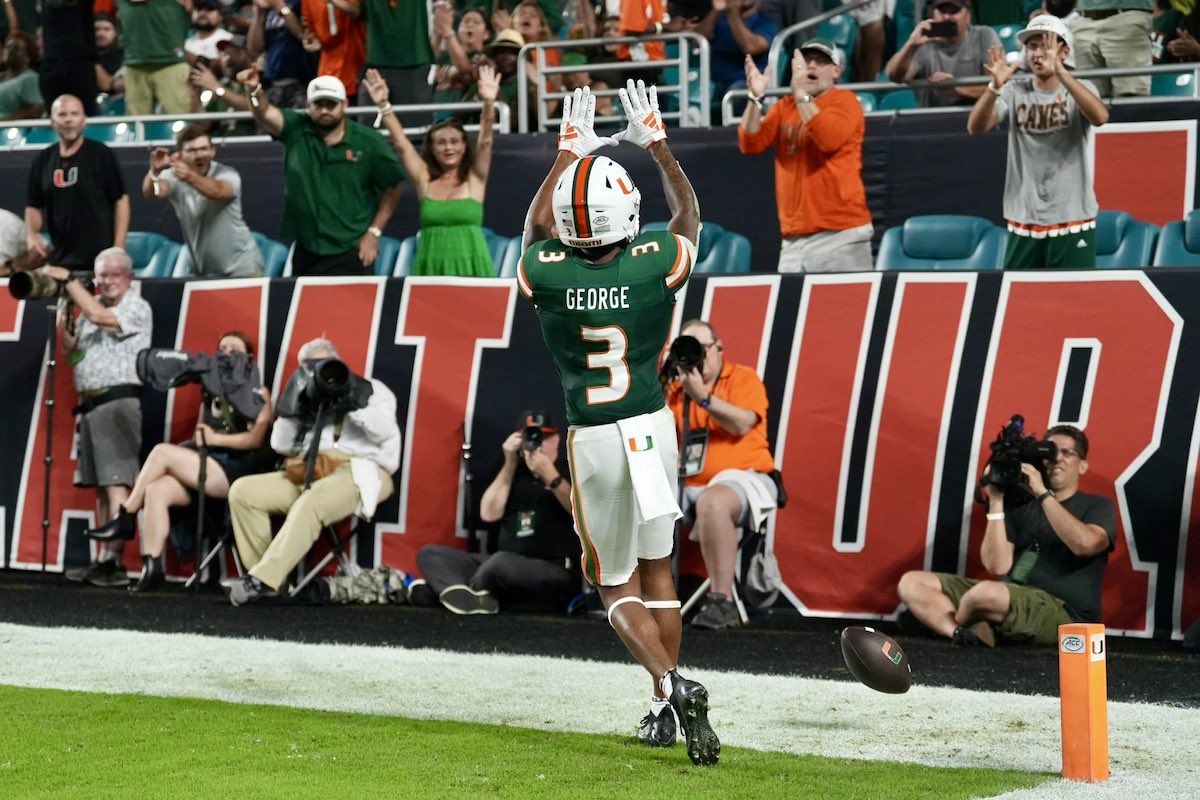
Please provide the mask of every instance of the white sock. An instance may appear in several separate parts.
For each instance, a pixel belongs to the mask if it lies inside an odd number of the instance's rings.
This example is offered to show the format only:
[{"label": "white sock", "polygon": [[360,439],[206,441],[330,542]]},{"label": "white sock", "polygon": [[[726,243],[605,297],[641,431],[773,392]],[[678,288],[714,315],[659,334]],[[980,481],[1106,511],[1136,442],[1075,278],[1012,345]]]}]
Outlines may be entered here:
[{"label": "white sock", "polygon": [[659,716],[662,714],[664,709],[669,708],[669,701],[664,698],[652,697],[650,710],[652,715]]},{"label": "white sock", "polygon": [[673,686],[672,682],[671,671],[667,671],[660,679],[659,686],[665,697],[671,697]]}]

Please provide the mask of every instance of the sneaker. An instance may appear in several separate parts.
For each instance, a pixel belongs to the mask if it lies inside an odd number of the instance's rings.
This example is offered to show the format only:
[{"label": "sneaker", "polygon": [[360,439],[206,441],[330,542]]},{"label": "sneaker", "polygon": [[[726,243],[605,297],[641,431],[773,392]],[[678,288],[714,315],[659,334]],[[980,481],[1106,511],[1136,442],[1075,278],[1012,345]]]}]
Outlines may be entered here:
[{"label": "sneaker", "polygon": [[129,585],[130,580],[122,565],[113,559],[94,563],[82,579],[92,585],[100,587],[124,587]]},{"label": "sneaker", "polygon": [[485,590],[477,591],[463,584],[455,584],[444,589],[439,596],[439,600],[446,608],[454,613],[462,615],[481,614],[496,614],[499,610],[499,603],[491,593]]},{"label": "sneaker", "polygon": [[439,605],[437,596],[425,580],[421,579],[414,579],[408,585],[408,598],[411,605],[422,607],[435,607]]},{"label": "sneaker", "polygon": [[685,736],[689,757],[695,765],[701,766],[715,764],[719,761],[720,751],[720,743],[707,718],[709,704],[707,690],[700,683],[682,678],[676,670],[670,670],[672,689],[669,700]]},{"label": "sneaker", "polygon": [[247,574],[241,579],[229,587],[229,598],[232,606],[241,606],[258,600],[263,597],[276,595],[277,593],[269,588],[258,579],[252,575]]},{"label": "sneaker", "polygon": [[984,620],[968,627],[962,626],[956,628],[952,636],[952,642],[956,645],[967,647],[987,647],[991,648],[995,646],[995,635],[990,625]]},{"label": "sneaker", "polygon": [[654,747],[673,747],[677,740],[677,736],[675,716],[670,707],[664,707],[656,717],[652,711],[642,718],[638,733],[638,740],[644,744]]},{"label": "sneaker", "polygon": [[63,574],[65,579],[74,582],[83,582],[94,567],[95,561],[82,566],[78,566],[65,569]]},{"label": "sneaker", "polygon": [[692,619],[690,623],[690,627],[710,630],[720,630],[740,626],[741,620],[736,604],[720,593],[707,593],[704,604]]}]

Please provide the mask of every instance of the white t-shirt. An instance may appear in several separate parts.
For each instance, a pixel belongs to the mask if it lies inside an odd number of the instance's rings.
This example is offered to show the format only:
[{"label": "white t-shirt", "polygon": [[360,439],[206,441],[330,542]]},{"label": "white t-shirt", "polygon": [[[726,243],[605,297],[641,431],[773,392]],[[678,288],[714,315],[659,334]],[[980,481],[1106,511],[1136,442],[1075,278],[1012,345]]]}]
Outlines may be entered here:
[{"label": "white t-shirt", "polygon": [[0,208],[0,265],[27,253],[26,227],[23,219],[10,211]]}]

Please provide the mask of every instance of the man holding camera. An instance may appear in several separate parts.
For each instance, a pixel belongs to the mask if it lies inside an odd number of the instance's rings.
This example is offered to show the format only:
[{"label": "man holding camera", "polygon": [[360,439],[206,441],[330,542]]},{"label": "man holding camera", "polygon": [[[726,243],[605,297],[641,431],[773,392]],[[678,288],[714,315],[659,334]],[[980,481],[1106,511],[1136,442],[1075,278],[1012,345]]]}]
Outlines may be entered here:
[{"label": "man holding camera", "polygon": [[500,523],[497,551],[491,554],[466,552],[458,548],[430,544],[420,549],[417,558],[422,575],[443,606],[457,614],[496,614],[501,603],[514,602],[543,609],[562,611],[580,589],[580,578],[573,565],[579,553],[579,540],[573,529],[571,513],[571,483],[557,464],[561,438],[559,430],[545,410],[529,410],[518,421],[518,428],[502,442],[503,465],[481,498],[480,519],[486,523]]},{"label": "man holding camera", "polygon": [[[1115,510],[1110,498],[1079,492],[1080,477],[1088,471],[1088,439],[1082,431],[1071,425],[1057,425],[1048,430],[1045,439],[1056,446],[1056,457],[1045,462],[1045,472],[1026,461],[1019,466],[1024,480],[1006,488],[989,481],[990,467],[981,483],[986,493],[988,513],[981,553],[982,566],[997,579],[976,580],[945,573],[913,571],[903,575],[898,586],[899,597],[919,621],[935,632],[962,646],[994,646],[997,641],[1056,643],[1059,624],[1101,621],[1101,586],[1109,552],[1113,549],[1116,527]],[[1023,503],[1017,503],[1017,494],[1025,495]]]},{"label": "man holding camera", "polygon": [[[277,418],[271,436],[271,447],[286,458],[284,470],[239,478],[231,485],[228,501],[238,552],[249,572],[228,588],[231,604],[239,606],[279,592],[288,574],[310,549],[324,527],[355,514],[370,520],[379,504],[394,492],[392,475],[399,467],[401,436],[396,417],[396,396],[378,379],[365,380],[349,374],[331,341],[318,338],[304,344],[299,351],[300,370],[292,377],[276,405]],[[270,515],[287,514],[284,523],[272,540]],[[315,437],[318,450],[314,459],[308,459]]]},{"label": "man holding camera", "polygon": [[[938,84],[958,78],[982,76],[990,48],[1002,46],[997,33],[988,25],[972,25],[970,0],[935,0],[930,5],[931,17],[918,22],[905,44],[893,55],[886,65],[887,79],[898,83],[921,79]],[[987,89],[983,84],[918,90],[917,96],[920,107],[939,107],[971,104]]]},{"label": "man holding camera", "polygon": [[[139,474],[142,419],[139,397],[141,385],[136,368],[137,353],[151,344],[152,309],[137,292],[131,292],[133,273],[129,256],[119,247],[102,250],[95,259],[94,278],[96,294],[63,266],[46,266],[41,271],[62,283],[68,299],[80,311],[77,322],[68,305],[60,336],[69,362],[74,366],[73,379],[80,400],[74,411],[77,416],[78,452],[74,484],[97,487],[97,526],[115,517]],[[96,561],[85,568],[65,572],[68,579],[85,581],[100,586],[126,586],[130,580],[121,564],[122,541],[100,545]]]},{"label": "man holding camera", "polygon": [[[692,627],[719,630],[740,625],[741,618],[733,597],[738,544],[742,529],[748,526],[756,531],[776,504],[779,489],[772,477],[775,467],[769,447],[766,420],[768,401],[765,385],[752,368],[724,360],[722,343],[710,324],[698,319],[685,322],[668,358],[674,362],[667,399],[680,431],[684,435],[684,405],[687,398],[687,429],[681,449],[685,479],[681,504],[685,515],[694,519],[691,537],[698,541],[711,584],[702,606],[689,623]],[[688,337],[703,355],[698,359],[676,357]]]}]

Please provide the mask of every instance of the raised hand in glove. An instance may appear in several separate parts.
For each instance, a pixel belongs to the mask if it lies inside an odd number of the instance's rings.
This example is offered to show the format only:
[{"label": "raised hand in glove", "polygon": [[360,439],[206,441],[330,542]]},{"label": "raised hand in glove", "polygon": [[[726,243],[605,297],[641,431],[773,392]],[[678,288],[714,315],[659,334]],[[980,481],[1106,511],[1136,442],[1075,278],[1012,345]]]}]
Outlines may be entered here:
[{"label": "raised hand in glove", "polygon": [[634,80],[628,80],[626,88],[619,89],[619,96],[629,122],[621,138],[643,148],[649,148],[653,143],[667,139],[666,129],[659,109],[656,86],[646,87],[644,81],[638,80],[635,86]]},{"label": "raised hand in glove", "polygon": [[617,139],[610,137],[599,137],[594,130],[595,105],[596,99],[587,87],[575,89],[573,94],[563,98],[563,113],[557,149],[571,152],[581,158],[603,146],[617,144]]}]

